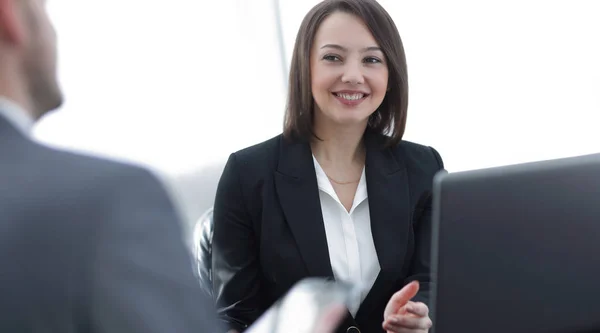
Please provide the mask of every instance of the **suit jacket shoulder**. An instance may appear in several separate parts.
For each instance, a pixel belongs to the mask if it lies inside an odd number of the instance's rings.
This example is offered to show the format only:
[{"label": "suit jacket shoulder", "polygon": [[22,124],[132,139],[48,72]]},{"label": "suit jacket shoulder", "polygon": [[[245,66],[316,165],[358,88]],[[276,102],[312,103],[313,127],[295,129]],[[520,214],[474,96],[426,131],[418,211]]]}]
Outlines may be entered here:
[{"label": "suit jacket shoulder", "polygon": [[237,162],[247,168],[248,167],[252,169],[259,168],[265,168],[265,166],[269,166],[276,167],[277,159],[282,140],[284,140],[283,135],[280,134],[265,141],[240,150],[234,153]]},{"label": "suit jacket shoulder", "polygon": [[255,191],[260,190],[261,184],[264,184],[265,180],[272,178],[274,173],[277,169],[278,165],[282,142],[284,139],[281,134],[265,141],[237,151],[231,154],[227,163],[226,170],[231,172],[224,172],[230,175],[235,174],[241,187],[243,197],[250,201],[254,194],[247,191]]},{"label": "suit jacket shoulder", "polygon": [[[27,198],[28,205],[9,205],[11,200],[6,197],[3,201],[13,216],[29,217],[28,221],[40,221],[36,216],[30,216],[26,211],[32,212],[41,209],[50,216],[85,211],[101,211],[116,198],[118,193],[135,191],[144,186],[154,187],[160,191],[155,178],[150,172],[140,167],[84,154],[61,150],[31,140],[20,134],[15,132],[6,135],[0,143],[0,151],[4,160],[12,162],[0,166],[3,188],[3,196],[22,199]],[[65,219],[56,219],[54,228],[84,228],[85,222],[78,226],[67,223]],[[17,213],[21,208],[24,213]]]},{"label": "suit jacket shoulder", "polygon": [[[0,133],[0,153],[5,163],[0,163],[0,218],[0,249],[11,256],[0,256],[0,265],[14,268],[4,281],[11,281],[0,288],[2,296],[0,308],[14,310],[0,314],[0,331],[36,331],[31,327],[43,327],[45,332],[77,332],[84,331],[107,332],[182,332],[215,331],[214,309],[203,294],[193,273],[191,257],[183,242],[183,234],[174,208],[161,184],[151,172],[133,165],[61,150],[37,143],[14,131],[8,129]],[[37,306],[30,307],[33,300]]]},{"label": "suit jacket shoulder", "polygon": [[436,171],[444,167],[443,165],[443,161],[439,153],[432,147],[408,141],[402,141],[392,150],[396,156],[405,158],[408,166],[426,168],[431,167],[435,169]]}]

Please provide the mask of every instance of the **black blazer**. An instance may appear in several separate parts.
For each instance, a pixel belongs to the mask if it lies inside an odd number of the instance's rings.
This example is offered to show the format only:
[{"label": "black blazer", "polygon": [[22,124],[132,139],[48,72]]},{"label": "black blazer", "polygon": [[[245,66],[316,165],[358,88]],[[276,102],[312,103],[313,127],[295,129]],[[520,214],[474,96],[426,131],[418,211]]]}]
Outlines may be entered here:
[{"label": "black blazer", "polygon": [[[229,327],[242,331],[251,324],[295,283],[305,277],[313,276],[333,278],[319,197],[319,193],[310,145],[305,142],[290,142],[280,135],[267,141],[232,154],[229,158],[218,186],[214,209],[213,265],[213,289],[220,317]],[[384,136],[365,132],[366,157],[366,175],[372,232],[381,270],[372,288],[361,305],[355,319],[348,315],[338,331],[345,332],[347,327],[355,326],[368,333],[382,332],[383,312],[389,298],[411,280],[419,280],[421,287],[417,300],[428,302],[431,285],[430,272],[431,220],[431,187],[434,174],[444,167],[440,155],[432,148],[404,141],[392,148],[384,148]]]},{"label": "black blazer", "polygon": [[0,115],[0,332],[59,333],[93,333],[112,332],[147,333],[170,332],[185,333],[214,332],[217,322],[213,303],[202,291],[193,272],[191,257],[183,241],[183,233],[175,210],[159,181],[147,171],[136,167],[49,148],[30,140]]}]

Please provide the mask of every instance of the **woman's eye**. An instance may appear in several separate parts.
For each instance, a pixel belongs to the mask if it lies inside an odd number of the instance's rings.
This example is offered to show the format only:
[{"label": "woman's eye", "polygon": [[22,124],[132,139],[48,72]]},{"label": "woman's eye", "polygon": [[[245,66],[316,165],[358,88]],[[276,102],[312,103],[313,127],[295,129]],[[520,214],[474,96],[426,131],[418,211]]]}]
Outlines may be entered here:
[{"label": "woman's eye", "polygon": [[340,61],[340,58],[338,56],[332,55],[327,55],[323,57],[324,60],[331,61]]},{"label": "woman's eye", "polygon": [[368,57],[364,59],[364,62],[367,63],[381,63],[381,59],[380,61],[378,58],[372,57]]}]

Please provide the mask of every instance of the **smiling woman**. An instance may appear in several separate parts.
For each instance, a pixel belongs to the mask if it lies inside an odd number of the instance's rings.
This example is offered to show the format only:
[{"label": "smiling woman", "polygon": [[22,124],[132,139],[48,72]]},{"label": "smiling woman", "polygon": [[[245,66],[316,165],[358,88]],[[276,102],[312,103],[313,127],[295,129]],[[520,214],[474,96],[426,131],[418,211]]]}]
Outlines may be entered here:
[{"label": "smiling woman", "polygon": [[443,167],[440,155],[432,148],[401,140],[405,126],[408,94],[406,63],[402,42],[396,26],[386,11],[375,0],[324,0],[307,13],[298,32],[291,63],[284,133],[264,142],[231,154],[219,182],[214,210],[213,261],[213,290],[222,318],[233,330],[240,331],[252,323],[296,282],[307,276],[326,277],[362,286],[363,290],[347,304],[348,313],[338,332],[426,332],[431,325],[427,305],[430,285],[430,218],[432,177]]}]

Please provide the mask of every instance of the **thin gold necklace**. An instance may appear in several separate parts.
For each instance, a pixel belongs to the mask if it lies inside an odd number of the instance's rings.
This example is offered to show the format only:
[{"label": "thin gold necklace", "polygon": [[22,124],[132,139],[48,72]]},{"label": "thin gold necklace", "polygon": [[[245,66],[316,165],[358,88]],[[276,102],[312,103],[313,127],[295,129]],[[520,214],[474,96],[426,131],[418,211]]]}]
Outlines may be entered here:
[{"label": "thin gold necklace", "polygon": [[360,180],[360,179],[355,181],[343,182],[338,181],[332,178],[328,175],[327,174],[328,179],[339,185],[346,185],[358,183]]}]

